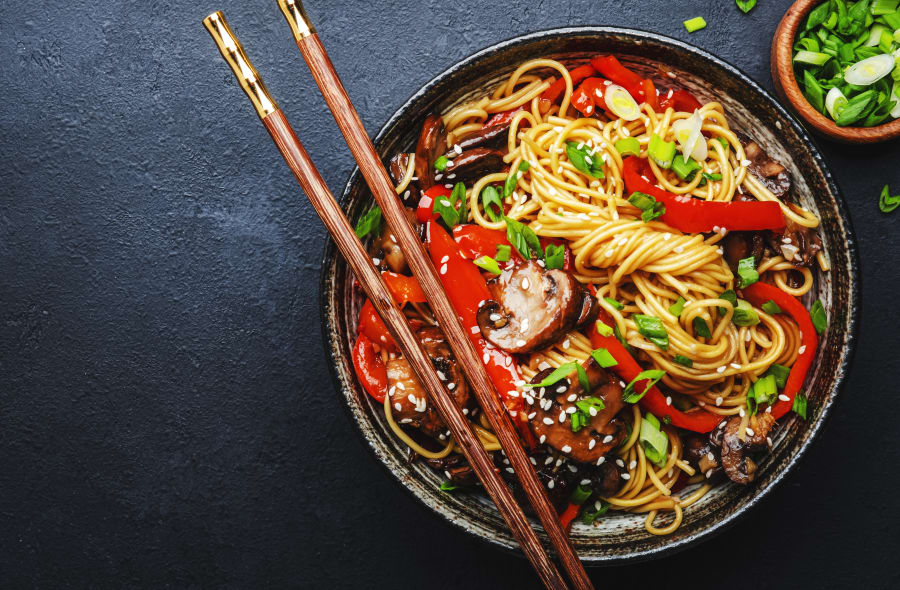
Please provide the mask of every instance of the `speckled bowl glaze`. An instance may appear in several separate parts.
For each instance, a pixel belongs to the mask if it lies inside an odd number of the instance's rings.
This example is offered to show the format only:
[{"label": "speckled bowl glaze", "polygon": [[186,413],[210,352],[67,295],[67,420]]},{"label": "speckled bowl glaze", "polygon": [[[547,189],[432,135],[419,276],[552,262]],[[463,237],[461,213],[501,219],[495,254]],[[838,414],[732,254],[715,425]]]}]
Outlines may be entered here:
[{"label": "speckled bowl glaze", "polygon": [[[495,83],[526,60],[541,56],[572,62],[597,53],[614,53],[630,66],[648,74],[661,64],[678,77],[673,81],[706,101],[715,100],[723,103],[732,126],[756,139],[769,154],[787,166],[793,176],[796,196],[803,205],[817,212],[822,220],[821,235],[834,270],[818,277],[806,304],[820,297],[830,313],[830,325],[819,351],[806,389],[811,393],[808,420],[791,419],[778,430],[773,451],[761,463],[756,481],[748,486],[720,485],[685,512],[683,524],[672,536],[658,537],[645,532],[642,515],[611,513],[598,526],[574,525],[571,538],[586,563],[617,563],[658,557],[684,548],[725,529],[754,506],[789,473],[820,430],[838,394],[851,358],[859,304],[856,248],[847,211],[816,147],[801,127],[770,95],[737,69],[703,51],[673,39],[640,31],[601,27],[576,27],[538,32],[493,45],[452,66],[424,86],[397,111],[376,136],[375,144],[385,160],[400,150],[412,150],[426,113],[443,110]],[[325,249],[322,277],[322,308],[325,340],[337,389],[355,425],[375,456],[413,496],[450,523],[501,548],[513,549],[516,545],[499,514],[484,494],[450,495],[439,491],[441,476],[420,462],[407,462],[405,446],[391,434],[380,407],[359,387],[350,358],[361,295],[352,288],[352,276],[330,240]],[[349,180],[341,199],[350,218],[357,219],[372,201],[358,169]]]}]

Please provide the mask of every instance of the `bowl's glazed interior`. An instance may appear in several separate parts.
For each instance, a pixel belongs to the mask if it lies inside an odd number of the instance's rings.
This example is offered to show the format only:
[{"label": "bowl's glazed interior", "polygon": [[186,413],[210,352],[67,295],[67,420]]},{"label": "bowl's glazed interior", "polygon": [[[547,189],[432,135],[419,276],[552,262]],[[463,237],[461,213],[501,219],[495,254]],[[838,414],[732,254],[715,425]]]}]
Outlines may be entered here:
[{"label": "bowl's glazed interior", "polygon": [[[694,93],[703,101],[720,101],[732,127],[752,137],[775,159],[784,164],[793,175],[795,200],[818,214],[822,222],[820,233],[832,266],[830,273],[818,273],[814,287],[805,300],[807,306],[819,297],[829,312],[830,325],[819,349],[807,387],[810,399],[808,421],[792,418],[779,428],[774,449],[761,463],[756,481],[746,487],[727,483],[714,488],[701,501],[685,510],[683,523],[674,534],[663,537],[651,535],[643,526],[644,516],[610,512],[596,527],[575,523],[571,537],[579,553],[587,562],[616,562],[653,557],[681,548],[724,528],[752,506],[788,472],[822,426],[842,382],[850,359],[858,304],[855,248],[846,211],[833,181],[812,142],[799,125],[771,97],[739,71],[705,52],[668,38],[637,31],[596,27],[583,27],[535,33],[490,47],[451,67],[420,90],[402,106],[378,134],[375,143],[382,158],[413,149],[424,118],[431,111],[442,112],[465,97],[482,92],[528,59],[547,56],[569,63],[599,53],[614,53],[629,66],[660,80],[658,65],[675,74],[671,82]],[[351,274],[330,241],[325,250],[322,300],[325,336],[335,379],[342,400],[374,455],[415,497],[451,523],[500,547],[514,548],[515,542],[488,496],[476,493],[452,495],[438,491],[442,476],[421,462],[408,463],[405,445],[391,434],[380,406],[364,393],[355,378],[350,354],[361,296],[352,286]],[[350,218],[356,220],[373,202],[358,170],[350,178],[343,195],[343,205]]]}]

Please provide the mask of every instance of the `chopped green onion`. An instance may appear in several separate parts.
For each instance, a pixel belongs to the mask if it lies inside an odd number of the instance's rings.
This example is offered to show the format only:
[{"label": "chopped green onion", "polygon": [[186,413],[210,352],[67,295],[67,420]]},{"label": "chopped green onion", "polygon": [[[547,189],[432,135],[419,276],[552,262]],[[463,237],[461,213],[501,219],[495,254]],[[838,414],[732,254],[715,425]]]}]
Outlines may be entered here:
[{"label": "chopped green onion", "polygon": [[800,416],[803,420],[807,420],[807,398],[805,394],[801,391],[795,395],[792,410]]},{"label": "chopped green onion", "polygon": [[693,367],[693,360],[683,355],[677,354],[673,357],[673,361],[684,366],[689,367]]},{"label": "chopped green onion", "polygon": [[[736,307],[738,299],[736,294],[733,289],[728,289],[719,295],[719,299],[722,299],[728,301],[732,307]],[[727,312],[727,308],[723,307],[719,307],[717,308],[719,315],[724,316]]]},{"label": "chopped green onion", "polygon": [[533,388],[544,387],[548,387],[553,385],[565,378],[574,371],[578,365],[574,360],[561,365],[543,379],[540,383],[534,384],[527,384],[523,387]]},{"label": "chopped green onion", "polygon": [[706,28],[707,24],[704,18],[699,16],[683,21],[683,24],[688,33],[692,33],[699,30]]},{"label": "chopped green onion", "polygon": [[866,110],[876,97],[875,91],[870,89],[849,99],[847,105],[845,105],[835,123],[839,126],[845,126],[853,124],[864,116]]},{"label": "chopped green onion", "polygon": [[573,141],[566,141],[566,153],[568,158],[575,168],[587,175],[599,179],[605,178],[603,170],[603,161],[600,155],[592,156],[583,144],[581,148],[578,147],[579,144]]},{"label": "chopped green onion", "polygon": [[871,5],[870,10],[872,15],[877,16],[888,14],[894,12],[898,9],[898,4],[900,4],[900,0],[874,0]]},{"label": "chopped green onion", "polygon": [[729,141],[726,139],[722,137],[713,138],[720,143],[727,154],[729,151],[731,146]]},{"label": "chopped green onion", "polygon": [[640,314],[633,314],[632,319],[636,325],[640,333],[663,350],[667,350],[669,345],[668,334],[663,322],[657,317]]},{"label": "chopped green onion", "polygon": [[775,379],[776,385],[778,389],[782,389],[785,387],[788,376],[790,372],[790,368],[777,364],[772,364],[763,375],[765,376],[772,375]]},{"label": "chopped green onion", "polygon": [[707,180],[716,181],[721,181],[723,176],[719,173],[712,173],[712,174],[703,172],[705,173],[702,173],[702,177]]},{"label": "chopped green onion", "polygon": [[809,101],[820,113],[824,107],[825,101],[823,88],[816,79],[814,75],[808,70],[804,70],[804,94]]},{"label": "chopped green onion", "polygon": [[573,492],[570,498],[570,503],[572,504],[581,505],[589,498],[592,493],[592,489],[590,487],[579,485]]},{"label": "chopped green onion", "polygon": [[597,519],[608,511],[611,505],[607,502],[599,498],[594,504],[594,511],[586,510],[582,513],[581,520],[584,524],[593,524]]},{"label": "chopped green onion", "polygon": [[760,318],[749,302],[739,298],[732,317],[732,321],[735,325],[747,327],[755,325],[760,322]]},{"label": "chopped green onion", "polygon": [[701,170],[701,166],[693,158],[688,158],[686,162],[682,154],[677,154],[674,158],[672,164],[672,169],[678,177],[689,182],[692,181],[697,172]]},{"label": "chopped green onion", "polygon": [[[631,382],[626,385],[623,397],[623,401],[627,403],[636,403],[665,375],[666,371],[655,369],[641,371]],[[647,383],[642,392],[638,393],[634,390],[637,382],[647,380]]]},{"label": "chopped green onion", "polygon": [[577,376],[582,389],[585,393],[589,393],[591,388],[589,380],[586,371],[579,363],[576,367]]},{"label": "chopped green onion", "polygon": [[608,297],[604,297],[604,299],[609,305],[615,309],[620,311],[624,308],[624,304],[614,299]]},{"label": "chopped green onion", "polygon": [[746,399],[746,404],[751,416],[756,413],[759,404],[771,404],[777,397],[777,393],[776,380],[774,375],[768,375],[762,377],[755,382],[748,392]]},{"label": "chopped green onion", "polygon": [[782,311],[778,305],[772,300],[770,300],[762,304],[761,309],[768,314],[772,315],[776,314],[780,314]]},{"label": "chopped green onion", "polygon": [[695,317],[692,322],[694,330],[697,336],[708,339],[711,338],[711,334],[709,326],[703,318],[699,317]]},{"label": "chopped green onion", "polygon": [[747,13],[755,7],[757,0],[736,0],[736,4],[742,12]]},{"label": "chopped green onion", "polygon": [[666,456],[668,449],[668,436],[660,430],[660,424],[657,418],[648,412],[642,419],[639,440],[644,449],[645,455],[650,461],[660,467],[665,464]]},{"label": "chopped green onion", "polygon": [[640,144],[637,138],[629,136],[625,138],[620,139],[615,142],[614,146],[619,153],[623,156],[640,156]]},{"label": "chopped green onion", "polygon": [[676,146],[675,142],[663,140],[660,136],[655,133],[651,135],[648,151],[650,158],[654,160],[659,167],[667,169],[670,168],[676,153]]},{"label": "chopped green onion", "polygon": [[614,333],[613,329],[609,326],[600,320],[596,320],[596,330],[601,336],[608,337]]},{"label": "chopped green onion", "polygon": [[498,262],[505,262],[510,260],[511,256],[511,246],[504,244],[498,244],[496,253],[495,258]]},{"label": "chopped green onion", "polygon": [[613,329],[613,333],[615,337],[626,350],[626,351],[630,351],[631,347],[627,342],[624,337],[621,333],[619,329],[618,324],[614,324]]},{"label": "chopped green onion", "polygon": [[[847,98],[841,91],[839,87],[835,86],[829,90],[825,97],[824,105],[825,109],[832,119],[835,119],[839,117],[843,109],[847,106],[848,102]],[[814,104],[818,109],[820,107]]]},{"label": "chopped green onion", "polygon": [[524,260],[528,260],[541,257],[543,254],[538,237],[530,227],[520,222],[504,216],[507,228],[507,239],[516,249]]},{"label": "chopped green onion", "polygon": [[900,204],[900,195],[893,196],[889,195],[889,186],[885,185],[881,192],[879,199],[879,209],[884,213],[889,213],[895,210]]},{"label": "chopped green onion", "polygon": [[482,190],[481,195],[482,206],[485,212],[493,222],[499,222],[503,217],[503,204],[499,193],[494,186],[489,185]]},{"label": "chopped green onion", "polygon": [[498,264],[496,260],[488,256],[484,255],[473,261],[475,265],[491,273],[499,275],[501,271]]},{"label": "chopped green onion", "polygon": [[434,168],[438,171],[443,172],[447,167],[449,160],[446,156],[442,155],[435,160],[434,164]]},{"label": "chopped green onion", "polygon": [[879,54],[858,62],[849,68],[844,74],[844,79],[846,83],[858,86],[869,86],[891,73],[895,65],[895,61],[893,56],[889,54]]},{"label": "chopped green onion", "polygon": [[440,490],[446,492],[450,492],[459,489],[459,486],[455,484],[449,480],[444,480],[440,486]]},{"label": "chopped green onion", "polygon": [[642,210],[641,219],[646,223],[651,221],[665,214],[666,208],[664,204],[656,200],[653,196],[638,191],[634,191],[628,199],[629,203]]},{"label": "chopped green onion", "polygon": [[671,314],[676,317],[680,317],[681,314],[686,303],[686,301],[683,296],[679,296],[678,300],[672,305],[667,309]]},{"label": "chopped green onion", "polygon": [[509,197],[514,191],[519,179],[520,174],[528,170],[530,166],[527,161],[522,161],[517,168],[511,171],[504,184],[503,195],[504,198]]},{"label": "chopped green onion", "polygon": [[825,310],[821,300],[816,300],[811,307],[810,312],[812,322],[817,332],[821,334],[826,330],[828,322]]},{"label": "chopped green onion", "polygon": [[610,368],[619,364],[606,348],[599,348],[591,351],[591,356],[598,365],[603,368]]},{"label": "chopped green onion", "polygon": [[592,418],[598,411],[603,410],[605,406],[602,400],[596,397],[591,396],[575,402],[576,410],[571,416],[571,428],[572,432],[577,432],[583,427],[589,424]]},{"label": "chopped green onion", "polygon": [[378,206],[374,206],[360,218],[355,227],[355,233],[357,237],[361,239],[370,234],[379,235],[381,231],[382,219],[382,214],[381,210]]},{"label": "chopped green onion", "polygon": [[744,288],[758,281],[759,277],[755,264],[755,257],[751,256],[750,257],[739,260],[738,267],[738,275],[741,277],[740,288]]},{"label": "chopped green onion", "polygon": [[548,244],[545,250],[544,258],[545,262],[545,269],[561,269],[564,267],[565,259],[565,245]]},{"label": "chopped green onion", "polygon": [[465,184],[461,182],[457,182],[454,187],[451,193],[451,197],[454,207],[459,203],[459,218],[462,223],[466,223],[468,221],[468,217],[466,205],[467,201]]},{"label": "chopped green onion", "polygon": [[796,53],[793,59],[794,63],[799,63],[820,66],[825,64],[832,57],[826,53],[807,51],[803,50]]}]

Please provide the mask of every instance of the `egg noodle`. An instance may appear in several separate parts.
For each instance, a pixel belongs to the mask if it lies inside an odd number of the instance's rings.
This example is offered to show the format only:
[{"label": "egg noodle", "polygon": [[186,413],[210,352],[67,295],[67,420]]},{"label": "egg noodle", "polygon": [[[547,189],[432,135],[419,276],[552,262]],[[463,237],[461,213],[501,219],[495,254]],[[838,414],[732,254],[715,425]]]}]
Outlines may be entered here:
[{"label": "egg noodle", "polygon": [[[646,369],[664,369],[663,385],[673,394],[666,401],[683,410],[696,406],[721,416],[744,415],[747,393],[755,381],[774,363],[790,367],[798,356],[801,335],[795,322],[785,314],[769,314],[755,307],[760,323],[745,328],[732,323],[733,306],[720,295],[738,286],[720,245],[726,231],[713,232],[711,236],[683,233],[658,220],[642,222],[640,210],[628,202],[623,180],[623,159],[613,144],[622,138],[636,138],[645,156],[652,133],[673,142],[676,122],[690,118],[694,112],[655,111],[646,102],[640,105],[640,117],[630,122],[605,113],[591,118],[577,116],[571,105],[573,86],[568,70],[561,62],[537,58],[524,63],[490,94],[460,105],[443,115],[449,149],[465,135],[478,131],[492,114],[522,107],[511,119],[504,162],[514,171],[525,161],[530,167],[520,174],[514,192],[506,200],[508,217],[525,223],[540,237],[565,239],[574,256],[574,274],[579,281],[595,286],[599,302]],[[645,527],[651,533],[661,535],[675,531],[682,521],[683,509],[700,500],[711,487],[682,457],[682,442],[675,428],[662,426],[670,442],[663,466],[649,462],[639,441],[641,411],[636,403],[621,413],[631,433],[616,452],[624,473],[618,493],[604,499],[615,510],[646,514]],[[670,193],[712,201],[731,201],[741,194],[779,203],[786,218],[803,227],[814,228],[820,221],[809,211],[783,203],[750,173],[742,143],[730,128],[721,104],[709,101],[699,109],[707,156],[690,183],[649,161],[656,183]],[[548,349],[532,354],[519,364],[523,379],[529,380],[542,369],[588,360],[592,349],[589,339],[576,330]],[[761,277],[792,295],[801,296],[813,287],[811,270],[776,256],[762,260],[757,269]],[[489,185],[504,184],[509,173],[492,173],[479,178],[467,192],[468,221],[491,229],[505,230],[505,221],[492,221],[481,208],[481,191]],[[640,335],[632,315],[643,314],[662,319],[669,338],[668,351],[660,349]],[[580,172],[566,156],[567,141],[604,162],[604,178],[595,180]],[[387,397],[383,408],[391,428],[414,451],[427,458],[440,458],[457,451],[451,438],[437,453],[423,448],[395,423]],[[553,74],[567,81],[560,103],[542,111],[539,97],[553,82]],[[499,450],[499,444],[482,416],[476,430],[487,450]],[[694,318],[704,319],[712,337],[702,338],[694,330]],[[409,170],[396,190],[400,194],[413,177],[414,153],[409,156]],[[678,318],[667,310],[681,298],[686,302]],[[690,366],[672,360],[678,355],[691,360]],[[820,253],[819,264],[827,271],[827,261]],[[605,298],[613,299],[625,307],[611,305]],[[413,315],[429,314],[419,306]],[[681,476],[680,492],[672,492]]]}]

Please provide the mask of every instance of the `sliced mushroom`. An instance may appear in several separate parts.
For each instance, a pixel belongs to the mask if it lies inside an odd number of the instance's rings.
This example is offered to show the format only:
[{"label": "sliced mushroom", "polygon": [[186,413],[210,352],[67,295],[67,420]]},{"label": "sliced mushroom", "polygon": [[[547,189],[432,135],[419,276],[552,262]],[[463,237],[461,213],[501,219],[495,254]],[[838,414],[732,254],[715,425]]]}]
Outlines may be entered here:
[{"label": "sliced mushroom", "polygon": [[740,136],[744,147],[745,156],[750,162],[749,169],[750,173],[760,180],[776,197],[781,198],[788,193],[791,187],[792,179],[785,167],[768,156],[756,142],[748,139],[744,136]]},{"label": "sliced mushroom", "polygon": [[473,469],[466,459],[464,455],[453,453],[445,457],[437,459],[426,459],[426,463],[443,473],[450,481],[457,484],[469,486],[475,485],[478,481]]},{"label": "sliced mushroom", "polygon": [[810,266],[816,258],[817,253],[823,249],[821,240],[814,229],[798,225],[786,216],[786,226],[783,232],[770,232],[769,244],[776,254],[784,256],[785,260],[794,264],[805,266]]},{"label": "sliced mushroom", "polygon": [[[406,359],[400,357],[386,361],[388,383],[388,391],[394,419],[400,424],[419,429],[428,436],[437,437],[446,429],[430,401],[427,394],[418,381]],[[454,400],[461,408],[466,406],[469,400],[468,387],[440,329],[434,326],[427,326],[416,332],[440,379],[444,383]]]},{"label": "sliced mushroom", "polygon": [[754,481],[757,468],[756,464],[747,454],[767,447],[767,438],[775,422],[774,417],[769,413],[762,412],[751,417],[745,430],[741,432],[743,419],[739,416],[734,416],[725,422],[711,434],[710,439],[713,443],[719,443],[721,455],[721,464],[726,474],[733,481],[740,484],[746,484]]},{"label": "sliced mushroom", "polygon": [[[406,272],[407,264],[395,236],[388,226],[384,223],[384,228],[381,235],[374,243],[374,247],[376,255],[380,252],[380,254],[386,264],[395,272],[402,273]],[[409,208],[405,208],[405,213],[409,221],[414,227],[418,227],[415,211]]]},{"label": "sliced mushroom", "polygon": [[697,434],[683,437],[683,452],[689,463],[695,467],[708,478],[720,470],[720,446],[712,443],[708,435],[701,435]]},{"label": "sliced mushroom", "polygon": [[591,477],[591,487],[594,493],[602,497],[608,497],[614,495],[624,483],[620,476],[625,470],[619,467],[614,461],[606,461],[598,466]]},{"label": "sliced mushroom", "polygon": [[589,292],[568,272],[559,269],[547,270],[532,260],[503,273],[490,281],[488,285],[494,299],[488,301],[479,309],[477,317],[482,333],[487,340],[499,348],[512,353],[526,353],[547,347],[579,325],[579,321],[589,321],[592,311],[585,309],[585,298],[592,298]]},{"label": "sliced mushroom", "polygon": [[416,147],[415,169],[419,188],[424,191],[428,189],[434,185],[434,162],[446,147],[446,131],[441,116],[432,113],[426,119]]},{"label": "sliced mushroom", "polygon": [[[399,185],[405,177],[409,163],[409,153],[402,152],[395,155],[389,162],[389,171],[395,185]],[[408,185],[406,190],[400,195],[404,206],[411,207],[415,207],[419,201],[420,195],[416,183],[411,181]]]},{"label": "sliced mushroom", "polygon": [[[553,385],[534,389],[533,403],[526,398],[535,415],[529,422],[537,437],[573,461],[584,463],[593,463],[620,444],[625,437],[624,423],[615,416],[623,407],[622,395],[623,389],[617,380],[613,378],[590,358],[583,364],[590,386],[590,393],[586,394],[578,381],[576,372]],[[604,407],[588,419],[586,424],[576,432],[572,431],[572,415],[579,410],[575,403],[588,397],[596,397],[603,401]],[[540,372],[532,379],[532,383],[539,383],[551,373],[552,368]]]},{"label": "sliced mushroom", "polygon": [[468,150],[474,148],[501,148],[506,141],[510,124],[510,120],[506,120],[502,122],[494,125],[484,126],[479,130],[464,137],[458,140],[456,144],[463,150]]},{"label": "sliced mushroom", "polygon": [[757,266],[762,259],[764,250],[764,241],[760,232],[748,231],[732,231],[727,234],[723,241],[723,246],[724,256],[732,271],[736,273],[739,261],[742,259],[753,256]]},{"label": "sliced mushroom", "polygon": [[452,160],[452,167],[448,162],[447,175],[454,175],[453,182],[466,182],[477,179],[487,173],[500,171],[504,168],[503,155],[500,151],[484,148],[475,148],[464,151]]}]

